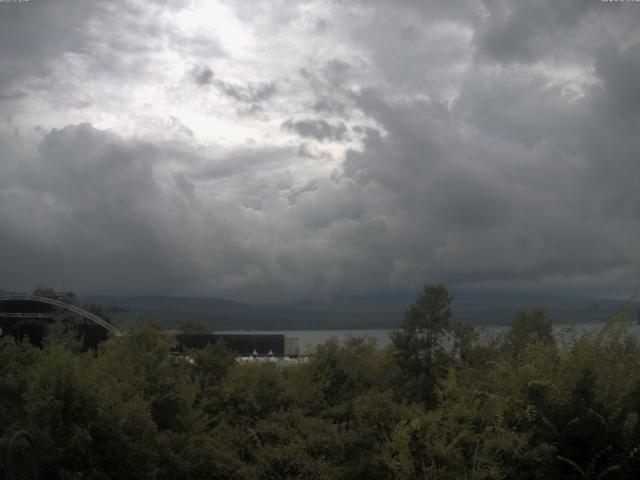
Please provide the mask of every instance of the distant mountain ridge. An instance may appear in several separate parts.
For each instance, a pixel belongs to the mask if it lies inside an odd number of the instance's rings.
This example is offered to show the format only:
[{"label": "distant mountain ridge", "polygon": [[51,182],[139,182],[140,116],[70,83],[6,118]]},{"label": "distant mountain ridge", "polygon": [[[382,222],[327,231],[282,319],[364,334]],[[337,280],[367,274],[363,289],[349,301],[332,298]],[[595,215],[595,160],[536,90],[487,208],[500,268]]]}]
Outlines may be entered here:
[{"label": "distant mountain ridge", "polygon": [[[133,321],[155,321],[168,328],[174,328],[186,321],[196,322],[213,329],[300,330],[393,328],[401,321],[405,310],[415,299],[416,295],[404,294],[393,296],[363,296],[343,299],[332,302],[306,302],[272,305],[255,305],[217,298],[188,297],[140,296],[125,297],[97,295],[89,295],[79,298],[80,302],[97,304],[103,307],[118,307],[130,310]],[[542,307],[553,323],[564,323],[573,317],[579,323],[602,321],[617,311],[622,301],[583,296],[555,294],[551,295],[492,291],[452,290],[454,320],[479,325],[507,325],[519,309]],[[637,316],[638,301],[631,306],[633,316]],[[594,303],[599,305],[600,309],[594,308]]]}]

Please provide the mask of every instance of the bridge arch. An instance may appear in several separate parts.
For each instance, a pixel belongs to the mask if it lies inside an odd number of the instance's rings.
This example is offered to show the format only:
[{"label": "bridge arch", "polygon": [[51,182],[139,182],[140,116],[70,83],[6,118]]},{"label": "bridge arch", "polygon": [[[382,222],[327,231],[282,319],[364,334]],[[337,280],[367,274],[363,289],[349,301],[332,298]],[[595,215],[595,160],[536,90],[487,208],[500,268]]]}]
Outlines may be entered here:
[{"label": "bridge arch", "polygon": [[[120,336],[121,332],[115,327],[100,317],[77,306],[52,298],[39,296],[21,294],[19,295],[0,295],[0,302],[19,301],[36,302],[42,304],[51,305],[74,314],[104,328],[110,333],[116,336]],[[42,314],[24,314],[24,316],[39,316]]]}]

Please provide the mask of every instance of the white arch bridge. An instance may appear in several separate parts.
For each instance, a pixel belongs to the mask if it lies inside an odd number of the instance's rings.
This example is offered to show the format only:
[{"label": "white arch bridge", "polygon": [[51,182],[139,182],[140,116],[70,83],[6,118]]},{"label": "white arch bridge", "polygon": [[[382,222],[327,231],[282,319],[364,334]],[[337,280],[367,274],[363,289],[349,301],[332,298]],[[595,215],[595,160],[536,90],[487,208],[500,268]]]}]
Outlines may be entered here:
[{"label": "white arch bridge", "polygon": [[[77,316],[104,328],[110,333],[116,336],[121,336],[120,331],[112,325],[100,317],[77,306],[53,298],[38,296],[21,294],[19,295],[0,295],[0,305],[5,302],[23,301],[49,305],[71,313]],[[9,318],[40,318],[45,319],[52,318],[53,315],[49,313],[39,313],[23,312],[19,313],[9,312],[0,312],[0,317]]]}]

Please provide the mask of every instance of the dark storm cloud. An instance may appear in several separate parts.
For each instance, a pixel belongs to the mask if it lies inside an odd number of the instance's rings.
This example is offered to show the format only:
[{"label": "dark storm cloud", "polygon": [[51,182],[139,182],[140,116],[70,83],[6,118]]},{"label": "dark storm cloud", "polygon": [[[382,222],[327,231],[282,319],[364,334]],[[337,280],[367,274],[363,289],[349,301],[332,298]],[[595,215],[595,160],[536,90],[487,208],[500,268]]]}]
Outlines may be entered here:
[{"label": "dark storm cloud", "polygon": [[[32,288],[32,279],[51,285],[63,283],[76,290],[122,293],[150,293],[159,291],[188,294],[231,295],[264,300],[308,293],[318,285],[326,285],[320,293],[335,292],[346,285],[345,270],[354,262],[365,266],[367,260],[359,254],[352,257],[353,247],[337,248],[342,242],[358,242],[382,225],[368,220],[361,199],[353,199],[354,192],[334,181],[321,181],[313,188],[296,189],[276,169],[293,153],[287,150],[240,151],[219,159],[197,158],[193,169],[167,176],[162,173],[180,155],[193,158],[193,152],[181,152],[167,143],[160,145],[125,139],[83,123],[46,133],[36,155],[0,165],[0,221],[6,228],[0,236],[0,260],[3,265],[3,278],[10,278],[14,288]],[[331,269],[322,264],[332,257],[336,263]],[[319,230],[324,238],[318,242]]]},{"label": "dark storm cloud", "polygon": [[91,3],[80,1],[72,8],[65,8],[58,2],[33,2],[29,5],[20,3],[16,5],[2,5],[0,12],[0,50],[2,54],[4,67],[8,69],[17,69],[44,63],[47,57],[63,51],[77,51],[83,47],[86,35],[76,29],[70,29],[68,25],[79,25],[91,15]]},{"label": "dark storm cloud", "polygon": [[[164,2],[123,6],[122,34],[144,26],[133,44],[130,37],[98,38],[95,31],[72,26],[94,23],[100,32],[118,15],[119,2],[80,3],[68,12],[54,1],[31,12],[15,9],[1,24],[0,99],[7,119],[0,129],[0,254],[4,277],[22,287],[65,280],[83,291],[205,294],[264,300],[345,294],[417,286],[426,281],[444,281],[454,285],[532,286],[595,291],[627,291],[640,283],[640,254],[635,243],[640,236],[640,138],[640,35],[635,28],[640,10],[635,4],[615,5],[597,1],[483,2],[406,2],[300,3],[261,1],[229,4],[248,30],[247,37],[262,39],[245,65],[240,50],[226,52],[204,33],[153,20]],[[160,85],[158,103],[185,88],[176,105],[168,103],[155,140],[141,141],[134,136],[100,129],[79,121],[61,121],[58,130],[19,124],[37,90],[61,99],[74,83],[46,59],[78,61],[89,78],[153,80],[153,53],[163,37],[175,52],[190,59],[179,67],[180,85]],[[208,116],[227,121],[219,101],[244,111],[267,109],[271,123],[242,117],[233,125],[219,121],[220,138],[233,137],[224,145],[198,139]],[[237,75],[271,54],[263,73],[239,80]],[[206,106],[192,121],[178,113],[189,100]],[[236,71],[210,57],[225,56]],[[92,112],[99,121],[109,125],[109,115]],[[282,50],[298,59],[287,65]],[[50,16],[52,33],[41,33]],[[120,88],[115,81],[104,94]],[[125,111],[119,121],[136,112]]]},{"label": "dark storm cloud", "polygon": [[565,0],[561,1],[545,0],[534,2],[493,0],[485,3],[485,15],[475,26],[475,40],[480,56],[503,63],[521,62],[526,63],[548,58],[564,59],[571,58],[579,58],[581,62],[588,62],[595,52],[604,42],[622,40],[624,35],[629,35],[640,18],[640,9],[616,2],[604,2],[600,0]]},{"label": "dark storm cloud", "polygon": [[607,97],[603,100],[610,109],[608,113],[610,117],[628,120],[637,120],[640,113],[640,67],[640,43],[636,42],[626,47],[622,47],[616,44],[607,46],[602,49],[596,58],[595,66],[597,75],[603,80],[604,86],[602,93]]},{"label": "dark storm cloud", "polygon": [[[7,173],[12,180],[12,187],[1,189],[3,223],[10,225],[2,239],[3,264],[7,272],[17,278],[29,274],[48,282],[77,278],[96,285],[109,279],[124,281],[131,287],[145,275],[145,269],[159,269],[162,275],[167,275],[166,262],[162,261],[163,249],[158,237],[153,214],[162,195],[160,188],[153,180],[152,171],[157,153],[150,145],[126,145],[116,137],[96,130],[87,124],[51,132],[41,144],[37,158],[23,160]],[[128,280],[115,274],[127,264],[131,265],[131,276]],[[32,222],[28,225],[21,223],[17,214],[22,211],[28,211]],[[6,254],[17,251],[23,254],[17,256]]]},{"label": "dark storm cloud", "polygon": [[[625,280],[637,278],[637,255],[630,246],[629,236],[638,234],[637,216],[628,218],[636,197],[629,186],[637,183],[640,165],[625,160],[640,154],[637,141],[629,135],[630,131],[611,121],[609,105],[616,105],[617,95],[606,87],[595,86],[582,101],[565,100],[561,88],[550,86],[544,77],[522,79],[517,71],[496,77],[489,71],[466,83],[452,111],[436,102],[391,102],[373,88],[355,92],[356,105],[381,124],[386,134],[368,129],[362,151],[350,151],[345,162],[345,173],[386,201],[378,206],[380,215],[396,210],[417,223],[393,241],[407,258],[399,263],[411,279],[410,270],[415,267],[418,275],[446,278],[453,282],[516,281],[554,277],[585,286],[627,268]],[[633,56],[625,51],[611,57],[611,76],[622,62],[633,65]],[[619,208],[602,210],[610,202]],[[412,238],[421,238],[424,244],[414,243]],[[598,109],[609,112],[605,119]]]},{"label": "dark storm cloud", "polygon": [[[487,22],[477,32],[477,42],[480,50],[498,61],[531,61],[541,54],[549,54],[549,41],[558,40],[553,38],[557,33],[564,32],[575,27],[591,8],[597,5],[601,1],[568,0],[558,1],[546,0],[534,2],[521,1],[509,2],[499,0],[485,3],[489,17]],[[562,48],[557,49],[562,53]]]},{"label": "dark storm cloud", "polygon": [[[38,278],[40,282],[57,285],[62,282],[81,291],[146,292],[164,290],[177,292],[194,287],[208,275],[219,276],[214,271],[234,268],[232,258],[242,259],[241,248],[232,244],[229,230],[218,228],[219,219],[209,208],[194,202],[195,185],[183,174],[174,174],[170,183],[159,182],[157,170],[167,161],[167,154],[176,155],[148,143],[125,140],[86,124],[50,131],[39,146],[38,155],[4,167],[3,177],[8,183],[0,183],[0,218],[6,229],[0,239],[3,273],[22,288],[29,288],[29,279]],[[211,263],[202,264],[197,258],[211,257]],[[28,211],[29,221],[24,223],[22,216]],[[219,257],[219,251],[224,251],[226,259]]]},{"label": "dark storm cloud", "polygon": [[285,129],[297,133],[300,137],[313,138],[319,141],[324,141],[328,140],[341,141],[345,139],[347,132],[347,128],[343,122],[339,122],[335,124],[330,123],[323,119],[307,119],[294,121],[293,119],[289,119],[281,125]]}]

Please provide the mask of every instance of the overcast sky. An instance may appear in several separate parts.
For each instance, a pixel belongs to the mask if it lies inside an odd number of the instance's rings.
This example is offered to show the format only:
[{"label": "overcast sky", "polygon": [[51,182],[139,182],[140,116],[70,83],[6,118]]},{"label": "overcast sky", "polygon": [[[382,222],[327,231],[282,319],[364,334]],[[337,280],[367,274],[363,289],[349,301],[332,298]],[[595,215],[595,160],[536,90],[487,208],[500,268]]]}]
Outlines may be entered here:
[{"label": "overcast sky", "polygon": [[0,3],[0,289],[30,290],[39,283],[82,293],[200,295],[264,302],[413,289],[427,282],[444,282],[450,286],[547,290],[626,295],[640,290],[640,3],[591,0],[431,0],[236,1],[154,0],[25,0],[21,3]]}]

